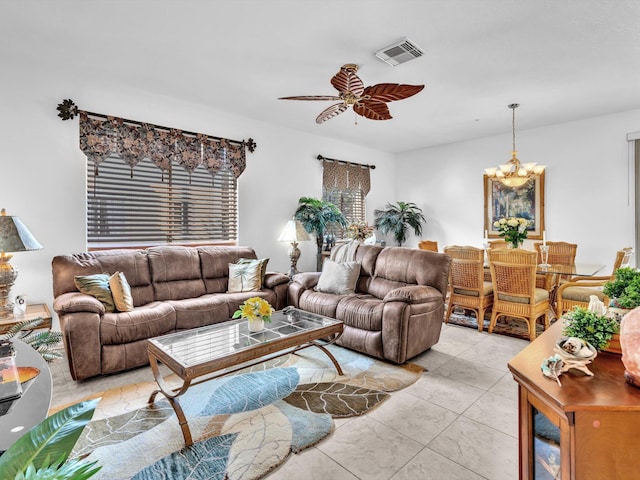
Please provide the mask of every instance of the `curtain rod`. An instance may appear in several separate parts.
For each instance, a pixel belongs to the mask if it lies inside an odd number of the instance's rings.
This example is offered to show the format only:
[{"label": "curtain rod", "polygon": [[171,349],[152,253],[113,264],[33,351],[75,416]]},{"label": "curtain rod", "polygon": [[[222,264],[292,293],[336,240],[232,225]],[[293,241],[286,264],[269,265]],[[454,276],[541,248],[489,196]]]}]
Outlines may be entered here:
[{"label": "curtain rod", "polygon": [[[75,118],[79,113],[80,111],[75,103],[70,99],[66,99],[57,106],[58,115],[63,121]],[[252,154],[257,146],[255,142],[251,137],[247,140],[242,140],[224,139],[234,144],[245,146]],[[173,128],[157,125],[155,124],[122,118],[122,121],[140,127],[144,124],[146,124],[154,128],[168,131],[175,130]],[[88,111],[84,111],[87,115],[103,119],[109,119],[108,115]],[[184,134],[196,136],[201,134],[196,132],[192,132],[184,130],[179,130]],[[207,138],[219,141],[224,138],[206,134]],[[113,117],[117,119],[121,117]]]},{"label": "curtain rod", "polygon": [[323,160],[336,162],[339,163],[349,165],[359,166],[371,169],[375,169],[377,167],[374,165],[364,164],[352,162],[341,160],[329,158],[323,156],[319,154],[316,158],[321,161]]}]

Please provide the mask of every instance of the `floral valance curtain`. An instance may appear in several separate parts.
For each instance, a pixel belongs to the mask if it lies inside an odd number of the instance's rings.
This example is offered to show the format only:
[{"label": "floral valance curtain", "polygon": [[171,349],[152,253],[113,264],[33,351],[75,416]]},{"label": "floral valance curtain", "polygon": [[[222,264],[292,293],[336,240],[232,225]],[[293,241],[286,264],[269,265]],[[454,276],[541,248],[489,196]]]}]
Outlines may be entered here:
[{"label": "floral valance curtain", "polygon": [[80,121],[80,148],[89,159],[94,162],[96,175],[98,174],[99,166],[108,156],[120,157],[131,169],[132,175],[137,164],[144,159],[149,159],[164,172],[169,170],[172,161],[177,163],[190,174],[201,165],[213,176],[223,169],[232,171],[237,179],[246,167],[245,143],[237,141],[173,129],[168,129],[145,123],[134,123],[118,117],[107,116],[103,118],[94,116],[84,111],[79,111]]},{"label": "floral valance curtain", "polygon": [[360,191],[366,196],[370,190],[370,166],[343,162],[332,160],[322,159],[323,171],[323,187],[327,190],[338,190],[343,192],[356,191]]}]

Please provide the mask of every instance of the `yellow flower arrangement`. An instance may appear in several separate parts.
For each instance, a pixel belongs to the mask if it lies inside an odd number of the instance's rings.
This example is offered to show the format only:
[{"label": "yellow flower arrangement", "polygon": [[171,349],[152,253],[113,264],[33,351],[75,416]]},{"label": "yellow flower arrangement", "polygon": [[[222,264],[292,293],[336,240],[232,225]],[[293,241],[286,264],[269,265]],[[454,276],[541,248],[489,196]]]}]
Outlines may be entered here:
[{"label": "yellow flower arrangement", "polygon": [[261,319],[266,323],[271,323],[271,316],[274,312],[273,308],[267,301],[260,297],[251,297],[244,302],[234,313],[232,318],[236,319],[239,318],[244,318],[251,322],[256,320]]}]

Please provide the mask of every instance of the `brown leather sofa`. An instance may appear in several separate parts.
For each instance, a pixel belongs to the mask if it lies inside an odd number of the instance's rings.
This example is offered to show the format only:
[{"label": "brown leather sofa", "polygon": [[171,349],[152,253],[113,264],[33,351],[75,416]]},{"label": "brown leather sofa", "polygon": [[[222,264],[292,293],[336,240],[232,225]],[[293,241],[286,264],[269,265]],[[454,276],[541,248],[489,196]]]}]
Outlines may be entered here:
[{"label": "brown leather sofa", "polygon": [[359,245],[355,253],[355,261],[361,263],[359,276],[354,294],[346,295],[319,292],[314,290],[320,276],[318,272],[297,274],[288,290],[289,304],[301,309],[341,320],[345,324],[343,333],[336,343],[348,348],[397,363],[402,363],[428,349],[439,341],[442,324],[451,258],[447,255],[430,251],[398,247],[382,247],[370,245]]},{"label": "brown leather sofa", "polygon": [[[193,328],[229,320],[237,308],[249,297],[262,296],[276,309],[285,307],[289,276],[277,273],[266,273],[261,292],[227,293],[229,263],[235,263],[241,258],[257,259],[254,249],[246,247],[197,247],[162,246],[139,250],[113,250],[57,256],[52,260],[54,308],[59,318],[72,379],[79,380],[97,375],[117,372],[148,364],[146,339],[180,330]],[[101,273],[113,274],[117,271],[123,272],[131,288],[134,310],[130,312],[106,313],[104,305],[94,297],[80,293],[74,282],[74,276]]]}]

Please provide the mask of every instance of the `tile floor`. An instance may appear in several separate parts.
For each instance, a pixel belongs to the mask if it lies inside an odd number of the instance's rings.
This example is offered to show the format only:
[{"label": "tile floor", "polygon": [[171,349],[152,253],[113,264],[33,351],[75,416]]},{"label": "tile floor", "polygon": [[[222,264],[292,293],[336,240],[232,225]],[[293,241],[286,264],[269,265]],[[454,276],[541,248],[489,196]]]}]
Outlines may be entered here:
[{"label": "tile floor", "polygon": [[[268,476],[267,480],[287,480],[298,478],[309,480],[479,480],[512,480],[518,477],[517,404],[517,388],[507,368],[507,362],[530,342],[496,334],[479,333],[476,329],[444,324],[440,341],[431,350],[411,360],[428,369],[415,384],[394,394],[376,409],[361,417],[336,420],[334,432],[315,446],[291,457],[283,465]],[[116,386],[153,379],[148,368],[81,382],[71,381],[64,362],[55,362],[52,366],[54,381],[53,406],[69,403],[94,393]]]}]

